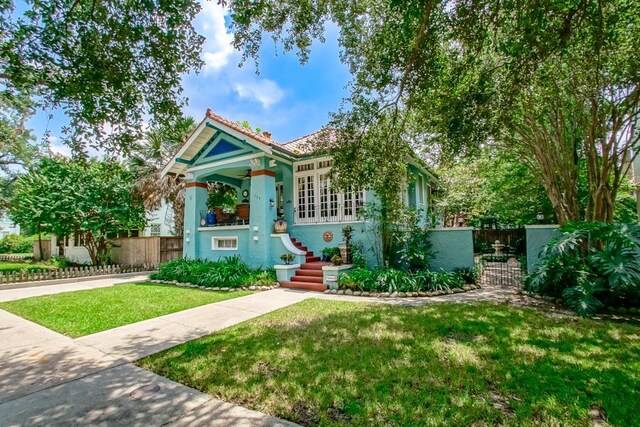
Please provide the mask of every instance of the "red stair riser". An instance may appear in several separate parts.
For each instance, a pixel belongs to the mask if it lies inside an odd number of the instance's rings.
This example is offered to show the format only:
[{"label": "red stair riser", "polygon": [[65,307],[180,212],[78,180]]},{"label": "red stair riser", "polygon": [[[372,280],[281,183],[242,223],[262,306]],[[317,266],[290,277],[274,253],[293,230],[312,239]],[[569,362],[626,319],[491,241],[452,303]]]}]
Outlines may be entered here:
[{"label": "red stair riser", "polygon": [[299,276],[305,276],[320,277],[324,276],[322,270],[311,270],[300,268],[295,274]]},{"label": "red stair riser", "polygon": [[318,283],[322,284],[323,282],[323,277],[302,276],[300,276],[294,275],[291,279],[292,282],[314,283]]},{"label": "red stair riser", "polygon": [[328,287],[325,285],[314,283],[290,282],[280,282],[280,286],[284,288],[301,289],[315,291],[320,292],[324,292]]}]

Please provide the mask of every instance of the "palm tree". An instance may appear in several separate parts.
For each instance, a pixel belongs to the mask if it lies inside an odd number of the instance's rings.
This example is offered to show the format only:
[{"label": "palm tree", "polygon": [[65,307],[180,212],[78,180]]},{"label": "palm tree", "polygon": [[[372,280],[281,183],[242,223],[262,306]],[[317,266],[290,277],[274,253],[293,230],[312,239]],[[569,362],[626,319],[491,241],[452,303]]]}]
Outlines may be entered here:
[{"label": "palm tree", "polygon": [[163,201],[168,204],[173,215],[174,233],[177,237],[182,235],[184,218],[184,180],[180,177],[170,176],[160,177],[161,170],[175,153],[183,142],[197,126],[196,120],[192,117],[182,117],[171,127],[156,127],[148,130],[143,141],[136,147],[130,160],[130,165],[136,176],[136,189],[142,196],[146,209],[155,210],[159,208]]}]

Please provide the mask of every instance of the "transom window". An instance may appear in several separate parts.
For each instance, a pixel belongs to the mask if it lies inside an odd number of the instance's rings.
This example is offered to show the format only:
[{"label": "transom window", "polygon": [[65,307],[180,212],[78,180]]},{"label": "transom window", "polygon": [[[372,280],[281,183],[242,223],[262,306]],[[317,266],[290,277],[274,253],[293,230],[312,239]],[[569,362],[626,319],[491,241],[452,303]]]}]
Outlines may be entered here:
[{"label": "transom window", "polygon": [[349,191],[342,193],[332,188],[329,174],[332,163],[332,159],[320,159],[313,162],[296,165],[295,183],[296,205],[296,223],[317,223],[351,221],[357,220],[357,213],[364,203],[364,191]]},{"label": "transom window", "polygon": [[236,235],[232,237],[212,237],[212,250],[237,250],[238,239]]}]

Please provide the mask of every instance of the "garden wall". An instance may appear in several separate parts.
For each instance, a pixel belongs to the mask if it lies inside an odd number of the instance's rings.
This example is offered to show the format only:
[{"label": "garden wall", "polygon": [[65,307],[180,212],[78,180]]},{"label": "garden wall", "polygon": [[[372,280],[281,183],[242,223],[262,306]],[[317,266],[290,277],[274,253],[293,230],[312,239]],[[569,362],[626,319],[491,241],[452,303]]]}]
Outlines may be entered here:
[{"label": "garden wall", "polygon": [[526,242],[527,264],[527,272],[530,273],[534,270],[539,261],[541,253],[550,240],[556,235],[559,226],[554,224],[546,224],[544,225],[529,225],[525,226],[526,232]]},{"label": "garden wall", "polygon": [[469,227],[454,227],[448,228],[433,229],[429,231],[428,237],[432,245],[432,250],[435,254],[435,258],[430,263],[430,269],[450,271],[461,268],[470,269],[474,267],[473,228]]}]

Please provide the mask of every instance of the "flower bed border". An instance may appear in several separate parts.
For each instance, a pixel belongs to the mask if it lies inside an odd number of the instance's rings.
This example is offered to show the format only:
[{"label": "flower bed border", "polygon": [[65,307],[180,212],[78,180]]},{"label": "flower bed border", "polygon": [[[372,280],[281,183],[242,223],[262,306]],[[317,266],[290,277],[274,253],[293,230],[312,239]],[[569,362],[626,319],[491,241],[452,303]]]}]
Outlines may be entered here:
[{"label": "flower bed border", "polygon": [[328,289],[323,292],[326,294],[348,296],[357,296],[379,298],[427,298],[463,293],[478,289],[482,289],[480,285],[474,285],[470,284],[460,288],[451,289],[447,291],[440,291],[426,292],[422,291],[416,292],[395,292],[391,293],[387,292],[366,292],[341,289],[337,290],[333,289]]},{"label": "flower bed border", "polygon": [[279,287],[279,285],[276,281],[272,286],[262,285],[254,285],[238,287],[234,288],[230,287],[210,287],[188,283],[184,283],[176,281],[158,280],[149,280],[149,282],[161,284],[175,285],[180,287],[193,288],[210,291],[226,292],[247,291],[266,291],[274,289]]}]

